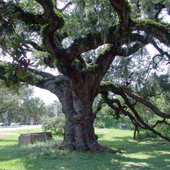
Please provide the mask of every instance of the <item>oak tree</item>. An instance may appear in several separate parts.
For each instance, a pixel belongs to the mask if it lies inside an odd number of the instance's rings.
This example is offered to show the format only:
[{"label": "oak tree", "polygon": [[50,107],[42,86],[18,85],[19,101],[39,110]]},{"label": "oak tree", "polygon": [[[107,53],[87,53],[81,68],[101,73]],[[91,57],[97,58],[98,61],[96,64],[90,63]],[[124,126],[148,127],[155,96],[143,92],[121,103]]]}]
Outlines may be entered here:
[{"label": "oak tree", "polygon": [[[118,117],[122,114],[129,117],[131,121],[138,130],[139,127],[149,130],[168,141],[170,141],[168,137],[155,130],[156,126],[163,123],[168,124],[169,114],[160,109],[140,93],[144,87],[140,82],[145,81],[148,77],[143,76],[143,79],[138,79],[128,82],[128,77],[132,78],[136,72],[135,66],[139,66],[141,70],[149,73],[150,69],[156,68],[161,62],[169,64],[170,56],[168,52],[168,47],[170,43],[170,27],[168,19],[170,12],[168,0],[153,0],[149,1],[141,0],[79,0],[65,1],[65,6],[61,7],[62,1],[44,0],[9,0],[11,1],[0,0],[0,47],[4,56],[13,58],[11,62],[0,61],[0,78],[6,81],[7,85],[14,85],[26,83],[48,90],[56,95],[60,100],[66,119],[64,139],[63,143],[68,149],[75,150],[108,151],[115,152],[110,149],[103,147],[98,144],[93,125],[95,118],[100,106],[95,110],[92,109],[93,101],[99,93],[102,97],[101,103],[107,103],[113,110],[114,115]],[[118,59],[129,59],[134,60],[134,69],[131,69],[131,74],[128,73],[128,67],[129,61],[124,62],[123,72],[118,77],[125,79],[122,82],[117,79],[108,82],[104,77],[111,65],[117,75],[117,63]],[[136,103],[141,103],[161,119],[154,124],[148,124],[141,116],[136,107]],[[141,55],[136,55],[150,44],[157,50],[157,54],[145,58],[145,54]],[[40,70],[40,65],[53,68],[58,70],[60,74],[56,76]],[[139,91],[134,90],[137,84],[140,84]],[[137,75],[141,78],[140,70]]]}]

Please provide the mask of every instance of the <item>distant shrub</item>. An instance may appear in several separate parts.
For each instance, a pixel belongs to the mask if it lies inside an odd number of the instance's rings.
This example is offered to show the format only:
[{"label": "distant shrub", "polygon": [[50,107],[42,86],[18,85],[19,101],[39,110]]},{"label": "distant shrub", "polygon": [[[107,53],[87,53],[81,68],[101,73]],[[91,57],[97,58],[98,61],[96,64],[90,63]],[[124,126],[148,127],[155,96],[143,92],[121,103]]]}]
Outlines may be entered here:
[{"label": "distant shrub", "polygon": [[97,128],[105,128],[105,122],[101,120],[96,121],[94,122],[94,126]]},{"label": "distant shrub", "polygon": [[112,128],[116,127],[117,120],[114,119],[111,115],[107,115],[103,114],[104,115],[98,115],[96,118],[95,123],[94,121],[94,126],[97,128]]},{"label": "distant shrub", "polygon": [[170,137],[170,126],[168,125],[162,124],[158,126],[157,125],[156,131],[157,129],[160,133],[161,131],[161,134],[165,136]]},{"label": "distant shrub", "polygon": [[[167,123],[165,123],[161,124],[161,123],[157,125],[154,129],[158,131],[160,133],[165,136],[170,137],[170,120],[166,120]],[[156,117],[154,117],[148,122],[151,124],[155,124],[155,122],[159,121],[157,120],[162,121]]]},{"label": "distant shrub", "polygon": [[44,131],[50,131],[59,135],[63,135],[64,133],[65,118],[63,114],[62,116],[61,113],[57,118],[46,116],[41,119],[42,125],[42,127]]},{"label": "distant shrub", "polygon": [[141,132],[137,135],[137,139],[142,139],[151,138],[155,138],[158,136],[156,135],[152,132],[148,130],[142,130],[144,131],[139,131]]}]

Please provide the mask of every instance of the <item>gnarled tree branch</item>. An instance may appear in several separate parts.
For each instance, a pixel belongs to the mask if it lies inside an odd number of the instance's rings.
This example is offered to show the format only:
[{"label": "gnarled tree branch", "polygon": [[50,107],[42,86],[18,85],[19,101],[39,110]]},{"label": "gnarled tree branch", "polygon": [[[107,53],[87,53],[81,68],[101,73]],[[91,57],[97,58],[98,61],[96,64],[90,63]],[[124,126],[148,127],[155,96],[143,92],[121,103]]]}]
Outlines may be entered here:
[{"label": "gnarled tree branch", "polygon": [[130,14],[131,10],[129,5],[127,1],[123,0],[110,0],[110,2],[112,6],[118,14],[120,19],[120,23],[122,28],[122,31],[124,31],[128,29],[129,28],[130,20]]},{"label": "gnarled tree branch", "polygon": [[[52,74],[41,71],[39,71],[29,68],[25,69],[27,68],[20,67],[16,65],[13,65],[9,63],[7,64],[2,61],[0,61],[0,79],[3,79],[5,82],[8,78],[6,74],[11,71],[10,70],[10,68],[12,73],[13,69],[17,69],[16,72],[16,79],[19,81],[16,83],[22,82],[27,83],[31,85],[36,86],[40,88],[48,90],[53,93],[59,98],[62,100],[63,100],[64,92],[65,94],[64,89],[67,89],[69,86],[69,81],[67,77],[65,76],[60,75],[56,76],[52,75]],[[24,74],[24,75],[22,74],[23,72]]]},{"label": "gnarled tree branch", "polygon": [[[123,99],[128,108],[129,108],[134,115],[135,119],[138,119],[136,120],[140,123],[138,125],[142,124],[141,125],[145,128],[148,129],[153,132],[153,133],[170,142],[170,138],[167,137],[163,135],[157,131],[152,127],[150,126],[143,120],[134,107],[131,103],[127,96],[128,95],[134,99],[135,98],[139,103],[139,98],[134,97],[134,95],[131,95],[131,94],[128,90],[123,87],[116,87],[116,86],[112,84],[111,86],[111,84],[107,86],[105,85],[102,86],[104,87],[103,89],[101,85],[100,93],[102,93],[106,92],[106,88],[108,88],[107,91],[110,91],[121,96]],[[169,119],[169,115],[161,114],[159,112],[160,117],[162,117],[162,116],[167,118],[168,117]],[[145,103],[145,107],[146,105],[150,108],[148,105],[148,103]],[[142,101],[140,100],[141,104],[143,101],[142,99]],[[135,123],[137,123],[136,121]],[[149,104],[150,106],[150,103]],[[152,110],[153,112],[153,109]]]},{"label": "gnarled tree branch", "polygon": [[157,115],[163,118],[170,118],[170,114],[165,113],[159,110],[157,107],[147,100],[141,97],[129,90],[129,89],[125,87],[121,87],[121,88],[128,96],[137,101],[143,104],[151,110]]},{"label": "gnarled tree branch", "polygon": [[143,20],[133,20],[131,23],[130,29],[133,30],[139,30],[144,31],[149,35],[151,35],[160,40],[160,42],[165,43],[163,44],[169,45],[170,43],[170,25],[164,25],[160,23],[150,20],[146,20],[147,19]]}]

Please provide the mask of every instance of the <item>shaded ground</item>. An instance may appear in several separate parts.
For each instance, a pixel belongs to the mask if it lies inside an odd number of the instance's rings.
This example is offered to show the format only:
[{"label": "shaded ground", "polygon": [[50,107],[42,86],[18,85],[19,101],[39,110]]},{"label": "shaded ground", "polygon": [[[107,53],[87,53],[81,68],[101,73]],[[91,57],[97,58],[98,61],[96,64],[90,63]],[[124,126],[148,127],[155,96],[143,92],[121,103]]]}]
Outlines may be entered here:
[{"label": "shaded ground", "polygon": [[120,154],[99,153],[95,154],[90,152],[70,152],[66,150],[59,149],[57,143],[51,143],[31,145],[26,147],[20,148],[17,143],[17,136],[11,136],[1,139],[0,140],[0,169],[7,170],[115,170],[170,170],[170,154],[169,143],[159,140],[136,141],[132,139],[133,131],[125,131],[114,129],[100,129],[95,131],[99,134],[99,141],[101,145],[107,146],[114,149],[118,149],[123,152]]}]

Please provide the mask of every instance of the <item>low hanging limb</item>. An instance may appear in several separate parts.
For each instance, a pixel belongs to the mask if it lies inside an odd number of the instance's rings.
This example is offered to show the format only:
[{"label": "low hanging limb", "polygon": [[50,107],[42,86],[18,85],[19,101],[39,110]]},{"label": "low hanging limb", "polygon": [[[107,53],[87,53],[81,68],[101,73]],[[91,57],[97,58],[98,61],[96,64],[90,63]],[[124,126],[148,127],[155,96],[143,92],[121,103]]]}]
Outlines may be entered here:
[{"label": "low hanging limb", "polygon": [[[107,105],[115,111],[115,115],[117,115],[117,116],[121,114],[125,114],[124,115],[129,117],[131,121],[134,125],[135,126],[141,127],[141,128],[145,129],[145,127],[141,124],[140,123],[131,113],[126,110],[125,109],[129,108],[126,106],[122,106],[120,101],[117,99],[110,99],[107,97],[107,93],[102,93],[102,97],[105,103],[107,103]],[[112,104],[116,103],[117,105],[117,107]]]},{"label": "low hanging limb", "polygon": [[[134,107],[134,105],[130,102],[128,97],[127,96],[127,95],[131,97],[133,99],[143,104],[148,107],[145,100],[143,99],[141,100],[141,98],[138,96],[136,94],[134,98],[134,93],[132,96],[130,92],[129,92],[130,90],[124,87],[117,87],[112,84],[113,85],[109,84],[111,85],[104,85],[102,89],[102,85],[100,91],[101,94],[105,94],[109,93],[106,91],[110,91],[114,93],[115,94],[120,95],[123,99],[126,105],[131,111],[133,114],[133,115],[126,111],[126,112],[121,109],[121,112],[127,115],[131,119],[132,123],[135,122],[135,125],[138,121],[138,125],[143,125],[139,127],[142,127],[143,129],[147,129],[151,131],[155,134],[166,140],[170,142],[170,138],[167,137],[163,135],[154,129],[154,127],[158,125],[161,122],[156,123],[156,125],[151,126],[149,125],[143,120]],[[117,108],[109,103],[109,105],[113,110],[117,111],[118,108]],[[166,114],[160,114],[159,112],[161,118],[163,115],[165,119],[166,118],[170,116]],[[151,103],[149,101],[149,107]],[[108,104],[107,100],[109,99],[105,100]],[[140,100],[138,100],[136,99],[138,99],[140,98]],[[158,107],[156,110],[157,111]],[[152,110],[153,112],[153,109]]]},{"label": "low hanging limb", "polygon": [[163,120],[158,120],[153,126],[152,124],[152,128],[154,128],[159,124],[163,124],[163,123],[169,126],[170,128],[170,124],[166,121],[165,117]]},{"label": "low hanging limb", "polygon": [[143,104],[144,105],[152,111],[157,115],[160,117],[165,118],[166,118],[170,119],[170,114],[160,111],[159,108],[158,108],[154,105],[152,103],[136,94],[124,86],[115,86],[113,83],[109,82],[104,83],[106,84],[101,85],[99,91],[100,93],[108,91],[114,92],[112,93],[120,95],[122,94],[122,92],[126,94],[133,99],[138,102]]},{"label": "low hanging limb", "polygon": [[166,113],[163,112],[158,109],[160,108],[158,108],[150,102],[147,100],[143,98],[132,92],[132,91],[125,87],[122,87],[120,88],[122,92],[126,93],[127,95],[136,101],[140,102],[141,103],[147,107],[157,115],[160,117],[165,118],[166,118],[170,119],[170,114]]},{"label": "low hanging limb", "polygon": [[[135,130],[134,128],[134,134],[133,138],[136,139],[136,133],[137,131],[139,135],[139,127],[144,128],[142,129],[146,129],[131,113],[125,110],[126,109],[128,108],[125,106],[121,106],[120,101],[117,99],[110,99],[107,97],[107,93],[102,93],[102,97],[103,97],[105,104],[106,102],[108,106],[114,110],[115,110],[115,115],[120,114],[125,114],[123,115],[128,116],[134,126]],[[113,105],[116,102],[119,107],[117,107]],[[134,104],[133,105],[134,107]]]},{"label": "low hanging limb", "polygon": [[147,129],[151,131],[155,134],[166,140],[170,142],[170,138],[167,137],[163,135],[154,129],[145,122],[144,121],[139,115],[135,108],[133,107],[125,93],[122,91],[121,96],[122,97],[129,108],[133,113],[140,123]]}]

